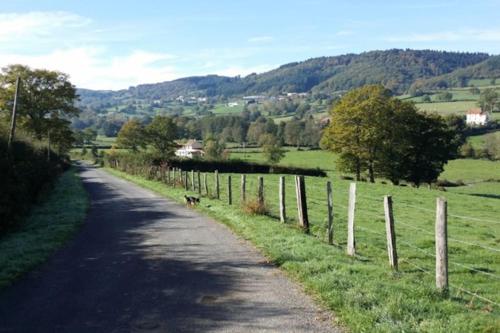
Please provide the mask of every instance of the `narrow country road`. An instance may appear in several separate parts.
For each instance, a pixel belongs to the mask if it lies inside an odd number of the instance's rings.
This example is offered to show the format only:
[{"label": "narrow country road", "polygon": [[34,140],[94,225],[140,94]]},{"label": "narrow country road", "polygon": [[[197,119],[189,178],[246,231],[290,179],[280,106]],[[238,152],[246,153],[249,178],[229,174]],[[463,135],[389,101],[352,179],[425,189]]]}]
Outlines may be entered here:
[{"label": "narrow country road", "polygon": [[81,166],[81,175],[91,200],[91,207],[85,223],[78,235],[41,267],[0,293],[0,332],[253,332],[340,332],[333,325],[329,312],[321,311],[295,284],[291,282],[277,269],[266,263],[265,258],[246,242],[237,238],[225,227],[191,210],[96,168]]}]

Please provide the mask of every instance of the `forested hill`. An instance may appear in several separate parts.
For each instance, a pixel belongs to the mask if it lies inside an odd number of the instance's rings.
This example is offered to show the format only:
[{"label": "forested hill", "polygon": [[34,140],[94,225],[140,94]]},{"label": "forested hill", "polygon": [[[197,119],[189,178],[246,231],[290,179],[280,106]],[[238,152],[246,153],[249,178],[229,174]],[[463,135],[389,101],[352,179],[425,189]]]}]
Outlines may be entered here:
[{"label": "forested hill", "polygon": [[411,90],[422,90],[422,91],[435,89],[453,87],[462,87],[467,86],[469,80],[474,79],[491,79],[500,78],[500,56],[493,56],[477,64],[463,68],[459,68],[449,73],[427,79],[417,80],[411,85]]},{"label": "forested hill", "polygon": [[282,92],[303,92],[328,93],[346,90],[371,83],[381,83],[397,93],[405,93],[414,82],[439,76],[480,63],[488,59],[490,55],[483,53],[466,53],[423,50],[404,50],[395,49],[383,51],[372,51],[359,54],[349,54],[337,56],[313,58],[305,61],[290,63],[273,70],[260,74],[252,74],[245,77],[226,77],[213,75],[183,78],[166,82],[140,85],[124,90],[111,92],[105,91],[79,90],[83,105],[101,103],[107,100],[128,99],[132,98],[148,100],[163,99],[174,99],[180,96],[213,97],[230,97],[254,94],[276,95]]}]

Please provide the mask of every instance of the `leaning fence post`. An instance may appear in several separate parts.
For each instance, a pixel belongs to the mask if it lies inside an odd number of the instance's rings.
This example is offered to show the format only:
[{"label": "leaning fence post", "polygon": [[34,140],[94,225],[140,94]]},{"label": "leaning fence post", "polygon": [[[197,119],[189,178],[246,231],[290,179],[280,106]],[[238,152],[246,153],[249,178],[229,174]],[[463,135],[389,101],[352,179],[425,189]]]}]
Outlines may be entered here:
[{"label": "leaning fence post", "polygon": [[333,197],[332,190],[331,181],[327,181],[326,187],[327,191],[327,198],[328,218],[328,242],[329,244],[333,244]]},{"label": "leaning fence post", "polygon": [[219,175],[218,170],[215,170],[215,186],[216,198],[219,199],[220,199],[220,188]]},{"label": "leaning fence post", "polygon": [[262,176],[259,176],[258,179],[258,202],[260,206],[263,206],[264,204],[264,180]]},{"label": "leaning fence post", "polygon": [[448,288],[448,259],[447,236],[447,202],[445,198],[437,198],[436,216],[435,233],[436,255],[436,287],[440,290],[445,292]]},{"label": "leaning fence post", "polygon": [[246,200],[246,176],[247,175],[243,174],[241,176],[241,184],[240,203],[243,204]]},{"label": "leaning fence post", "polygon": [[201,175],[199,169],[197,172],[197,187],[199,196],[201,196],[202,192],[201,185]]},{"label": "leaning fence post", "polygon": [[347,249],[347,254],[351,256],[355,256],[355,230],[354,226],[355,220],[356,193],[356,183],[350,183],[349,193],[348,214],[348,226]]},{"label": "leaning fence post", "polygon": [[279,200],[280,218],[280,222],[285,223],[286,223],[286,211],[285,192],[285,178],[284,176],[280,176],[279,181]]},{"label": "leaning fence post", "polygon": [[389,261],[390,265],[393,269],[398,270],[398,260],[396,244],[396,236],[394,226],[393,207],[392,196],[384,196],[384,206],[386,230],[387,242],[387,246]]},{"label": "leaning fence post", "polygon": [[309,233],[309,225],[307,207],[304,176],[296,176],[295,182],[296,186],[297,206],[298,210],[299,224],[303,229],[305,233]]},{"label": "leaning fence post", "polygon": [[184,183],[186,192],[188,189],[189,191],[189,182],[188,171],[185,171],[184,174]]},{"label": "leaning fence post", "polygon": [[227,184],[228,200],[228,204],[231,205],[232,205],[232,192],[231,179],[231,175],[228,175],[227,180]]}]

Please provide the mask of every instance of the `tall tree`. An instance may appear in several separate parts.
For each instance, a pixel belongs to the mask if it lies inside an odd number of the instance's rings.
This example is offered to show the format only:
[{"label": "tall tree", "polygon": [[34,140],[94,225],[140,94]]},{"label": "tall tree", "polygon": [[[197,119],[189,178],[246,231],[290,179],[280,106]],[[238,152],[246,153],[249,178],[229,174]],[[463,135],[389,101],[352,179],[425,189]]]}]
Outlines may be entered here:
[{"label": "tall tree", "polygon": [[339,167],[345,171],[354,172],[357,180],[361,180],[361,172],[366,169],[369,175],[370,181],[374,182],[374,164],[383,136],[378,127],[385,122],[388,111],[390,96],[390,91],[379,85],[368,85],[361,88],[353,90],[346,94],[338,104],[332,109],[331,116],[331,124],[325,131],[322,140],[322,146],[339,154],[340,160]]},{"label": "tall tree", "polygon": [[[2,69],[0,73],[0,110],[11,110],[16,78],[20,77],[21,81],[18,98],[17,117],[17,124],[39,140],[50,137],[52,145],[57,147],[62,154],[68,151],[74,138],[69,123],[66,119],[79,114],[79,110],[73,105],[77,99],[76,90],[69,80],[68,75],[60,72],[40,69],[34,69],[21,65],[12,65]],[[5,119],[10,119],[10,112],[6,111]]]},{"label": "tall tree", "polygon": [[171,117],[163,116],[156,116],[149,125],[147,125],[145,130],[148,143],[152,145],[155,150],[160,154],[162,158],[167,158],[173,156],[175,149],[175,143],[174,141],[177,137],[177,133],[178,129],[176,124]]},{"label": "tall tree", "polygon": [[140,148],[145,148],[145,132],[144,128],[140,122],[136,119],[131,119],[124,124],[118,133],[117,139],[116,144],[117,142],[118,147],[129,149],[136,151]]},{"label": "tall tree", "polygon": [[493,88],[490,88],[483,90],[480,95],[480,97],[478,103],[482,110],[488,112],[492,112],[498,109],[500,109],[500,97],[496,90],[492,89]]},{"label": "tall tree", "polygon": [[285,153],[281,147],[276,137],[272,134],[267,133],[262,136],[259,141],[259,145],[262,147],[264,155],[269,163],[274,164],[278,163],[284,156]]},{"label": "tall tree", "polygon": [[332,110],[332,121],[329,127],[325,130],[322,140],[322,146],[338,153],[341,169],[356,173],[356,178],[359,180],[363,171],[368,173],[370,181],[374,181],[374,176],[378,175],[386,178],[397,184],[401,180],[405,180],[418,186],[422,183],[430,183],[436,180],[448,160],[456,157],[459,146],[463,143],[463,138],[454,131],[461,126],[461,122],[455,119],[449,119],[450,125],[440,116],[419,113],[417,109],[413,103],[390,97],[389,92],[378,86],[366,86],[348,93]]},{"label": "tall tree", "polygon": [[68,75],[60,72],[41,69],[32,69],[26,66],[20,65],[12,65],[2,69],[0,76],[0,110],[10,110],[15,87],[13,86],[18,76],[21,80],[22,84],[20,89],[18,103],[18,124],[35,135],[36,139],[41,139],[47,136],[50,129],[51,124],[60,124],[58,120],[78,115],[79,111],[74,105],[77,98],[76,89],[69,80]]}]

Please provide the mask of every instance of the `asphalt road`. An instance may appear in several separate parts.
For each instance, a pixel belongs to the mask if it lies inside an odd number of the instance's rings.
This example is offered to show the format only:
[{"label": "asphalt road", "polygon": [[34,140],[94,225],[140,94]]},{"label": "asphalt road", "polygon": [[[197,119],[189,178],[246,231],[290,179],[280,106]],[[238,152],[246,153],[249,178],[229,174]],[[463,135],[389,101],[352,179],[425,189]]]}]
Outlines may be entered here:
[{"label": "asphalt road", "polygon": [[233,235],[227,228],[196,212],[98,169],[82,165],[81,176],[91,199],[91,207],[85,223],[78,235],[41,267],[0,293],[0,332],[340,332],[332,324],[331,314],[318,308],[302,291],[276,268],[266,262],[265,258],[249,244]]}]

